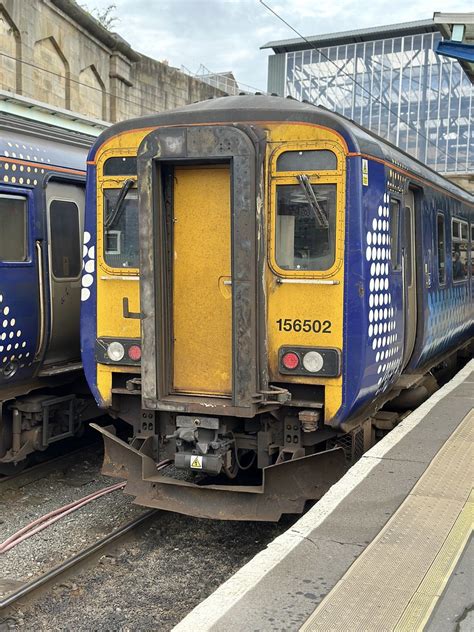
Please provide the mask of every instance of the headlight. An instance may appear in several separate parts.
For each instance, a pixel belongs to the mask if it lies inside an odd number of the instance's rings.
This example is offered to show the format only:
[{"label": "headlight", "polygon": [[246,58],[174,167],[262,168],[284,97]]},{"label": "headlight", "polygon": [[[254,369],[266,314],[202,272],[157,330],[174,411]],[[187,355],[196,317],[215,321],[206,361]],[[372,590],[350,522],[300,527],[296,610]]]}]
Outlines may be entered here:
[{"label": "headlight", "polygon": [[308,353],[304,354],[302,362],[305,369],[309,372],[314,373],[319,372],[323,368],[324,362],[323,356],[319,352],[315,351],[309,351]]},{"label": "headlight", "polygon": [[113,342],[108,345],[107,350],[107,354],[110,359],[115,362],[118,362],[123,359],[125,352],[124,346],[119,342]]}]

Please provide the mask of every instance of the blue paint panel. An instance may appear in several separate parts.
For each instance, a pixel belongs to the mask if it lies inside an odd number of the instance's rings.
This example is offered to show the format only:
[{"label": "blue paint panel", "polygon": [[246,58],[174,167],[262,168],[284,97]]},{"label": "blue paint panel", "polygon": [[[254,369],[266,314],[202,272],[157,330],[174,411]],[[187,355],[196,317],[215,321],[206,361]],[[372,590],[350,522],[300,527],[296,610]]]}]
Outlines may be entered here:
[{"label": "blue paint panel", "polygon": [[368,186],[362,186],[362,162],[359,157],[347,159],[346,241],[345,264],[343,365],[343,403],[334,421],[341,422],[349,418],[380,394],[388,389],[400,374],[403,346],[402,278],[400,272],[393,269],[391,262],[391,217],[385,165],[368,160]]},{"label": "blue paint panel", "polygon": [[0,129],[0,192],[7,195],[17,195],[28,198],[28,261],[13,263],[0,262],[0,369],[13,361],[19,367],[14,375],[7,379],[0,370],[0,402],[2,398],[2,386],[23,383],[26,390],[41,368],[42,357],[35,362],[34,357],[37,351],[39,339],[39,276],[36,246],[36,240],[41,244],[44,296],[45,300],[44,327],[45,340],[49,339],[51,318],[49,313],[50,299],[48,251],[45,200],[45,184],[51,176],[59,175],[54,169],[54,165],[76,170],[85,170],[85,148],[70,146],[62,142],[35,137],[25,132]]},{"label": "blue paint panel", "polygon": [[22,188],[0,185],[0,194],[16,195],[27,200],[27,227],[28,259],[23,262],[0,262],[0,368],[14,366],[16,370],[15,374],[9,379],[0,371],[0,385],[27,380],[32,377],[35,371],[34,357],[37,346],[39,317],[38,312],[38,274],[34,235],[35,217],[35,205],[33,192]]},{"label": "blue paint panel", "polygon": [[[419,258],[418,274],[419,280],[419,293],[418,291],[419,313],[418,333],[416,346],[408,367],[409,371],[415,371],[434,359],[468,340],[474,333],[474,306],[472,292],[469,280],[453,283],[451,223],[454,216],[469,222],[474,220],[473,214],[469,215],[469,207],[428,187],[424,189],[420,227],[422,244],[422,254]],[[446,236],[446,283],[440,286],[438,276],[438,268],[436,234],[436,219],[438,212],[442,212],[445,218]],[[430,287],[426,287],[425,264],[430,275]]]}]

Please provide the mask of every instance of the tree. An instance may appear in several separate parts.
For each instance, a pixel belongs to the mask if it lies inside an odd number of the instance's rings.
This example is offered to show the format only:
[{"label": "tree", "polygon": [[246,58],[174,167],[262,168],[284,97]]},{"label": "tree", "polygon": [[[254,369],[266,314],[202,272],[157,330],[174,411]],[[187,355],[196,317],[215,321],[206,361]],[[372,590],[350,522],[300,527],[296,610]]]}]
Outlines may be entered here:
[{"label": "tree", "polygon": [[87,5],[81,5],[81,7],[91,15],[105,28],[110,31],[115,25],[115,24],[119,19],[114,13],[117,8],[115,4],[111,4],[106,7],[102,9],[95,7],[93,9],[89,9]]}]

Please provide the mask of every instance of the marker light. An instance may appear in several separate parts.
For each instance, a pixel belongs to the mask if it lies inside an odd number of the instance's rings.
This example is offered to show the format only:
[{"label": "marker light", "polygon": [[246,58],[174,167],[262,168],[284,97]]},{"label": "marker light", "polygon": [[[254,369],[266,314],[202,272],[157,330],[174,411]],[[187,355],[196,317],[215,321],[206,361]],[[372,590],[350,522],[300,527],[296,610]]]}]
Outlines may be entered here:
[{"label": "marker light", "polygon": [[140,346],[136,345],[132,345],[128,350],[128,356],[131,360],[136,361],[140,360],[141,358],[141,350]]},{"label": "marker light", "polygon": [[123,359],[125,352],[124,346],[119,342],[113,342],[108,345],[107,352],[108,357],[113,361],[118,362]]},{"label": "marker light", "polygon": [[287,352],[281,357],[281,361],[284,367],[289,370],[292,370],[297,368],[299,364],[299,358],[297,354],[293,352]]},{"label": "marker light", "polygon": [[304,368],[309,372],[314,373],[318,372],[322,369],[324,362],[322,355],[316,351],[309,351],[304,355],[302,360]]}]

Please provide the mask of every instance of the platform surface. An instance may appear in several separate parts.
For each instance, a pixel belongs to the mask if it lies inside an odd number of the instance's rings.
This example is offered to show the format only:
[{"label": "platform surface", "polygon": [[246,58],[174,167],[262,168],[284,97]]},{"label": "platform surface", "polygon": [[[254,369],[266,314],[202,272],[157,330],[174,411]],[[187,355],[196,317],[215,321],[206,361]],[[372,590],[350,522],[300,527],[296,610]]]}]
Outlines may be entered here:
[{"label": "platform surface", "polygon": [[381,632],[425,630],[431,632],[473,629],[473,548],[471,540],[474,500],[472,489],[474,474],[474,361],[470,361],[460,373],[366,453],[326,495],[286,533],[280,536],[197,607],[174,629],[179,632],[212,630],[216,632],[292,630],[334,632]]}]

